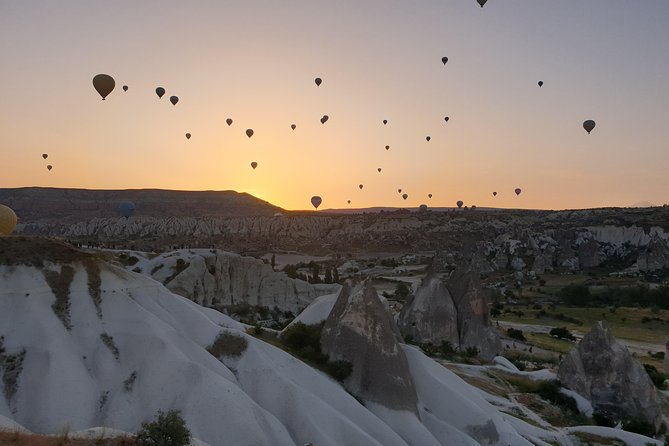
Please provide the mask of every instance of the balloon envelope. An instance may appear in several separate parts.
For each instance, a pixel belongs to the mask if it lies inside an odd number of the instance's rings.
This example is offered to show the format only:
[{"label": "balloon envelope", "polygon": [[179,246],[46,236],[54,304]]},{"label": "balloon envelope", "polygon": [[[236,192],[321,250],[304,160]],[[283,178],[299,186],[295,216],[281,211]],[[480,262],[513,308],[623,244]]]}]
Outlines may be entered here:
[{"label": "balloon envelope", "polygon": [[42,158],[45,159],[49,158],[48,157],[48,154],[44,153],[43,155],[42,153]]},{"label": "balloon envelope", "polygon": [[188,140],[189,139],[191,138],[191,134],[190,133],[186,133],[185,136]]},{"label": "balloon envelope", "polygon": [[457,203],[456,203],[459,209],[460,208],[463,206],[463,203],[464,205],[463,201],[459,200],[461,201],[457,201]]},{"label": "balloon envelope", "polygon": [[384,125],[386,125],[388,121],[384,119],[383,122]]},{"label": "balloon envelope", "polygon": [[294,130],[296,129],[296,124],[291,124],[291,129]]},{"label": "balloon envelope", "polygon": [[171,96],[170,98],[170,102],[174,105],[176,105],[178,103],[179,99],[177,96]]},{"label": "balloon envelope", "polygon": [[127,219],[128,218],[133,215],[135,211],[135,204],[129,201],[125,201],[127,202],[122,202],[119,207],[119,211],[121,215]]},{"label": "balloon envelope", "polygon": [[591,120],[585,120],[583,124],[583,128],[587,131],[588,135],[594,129],[596,125],[595,121]]},{"label": "balloon envelope", "polygon": [[322,202],[322,200],[320,196],[313,196],[311,199],[311,204],[317,209],[320,205]]},{"label": "balloon envelope", "polygon": [[399,190],[398,188],[398,193],[401,193],[402,191],[401,187]]},{"label": "balloon envelope", "polygon": [[95,89],[101,96],[103,100],[112,92],[115,86],[115,81],[111,76],[104,74],[97,74],[93,79],[93,84]]},{"label": "balloon envelope", "polygon": [[408,197],[408,194],[404,193],[402,196],[402,197],[405,201]]},{"label": "balloon envelope", "polygon": [[0,205],[0,235],[11,235],[15,228],[18,222],[18,219],[14,211],[10,208],[4,205]]},{"label": "balloon envelope", "polygon": [[517,188],[513,191],[517,194],[515,195],[520,195],[522,191],[520,188]]},{"label": "balloon envelope", "polygon": [[255,170],[258,165],[258,163],[256,162],[251,162],[251,167]]},{"label": "balloon envelope", "polygon": [[360,184],[359,187],[359,189],[363,189],[363,184]]},{"label": "balloon envelope", "polygon": [[445,122],[448,122],[450,118],[447,116],[445,117],[444,118]]},{"label": "balloon envelope", "polygon": [[486,4],[487,0],[477,0],[478,4],[482,7]]},{"label": "balloon envelope", "polygon": [[387,150],[389,150],[390,146],[388,145],[386,145],[385,148]]},{"label": "balloon envelope", "polygon": [[47,165],[47,168],[50,172],[52,170],[53,166],[51,165]]},{"label": "balloon envelope", "polygon": [[429,142],[431,139],[430,135],[429,137],[428,135],[426,138],[426,142],[427,140]]},{"label": "balloon envelope", "polygon": [[155,91],[159,98],[162,98],[165,93],[165,89],[162,87],[157,87],[155,90]]},{"label": "balloon envelope", "polygon": [[441,60],[444,65],[448,62],[448,57],[442,57]]},{"label": "balloon envelope", "polygon": [[129,90],[128,89],[128,86],[127,85],[123,85],[122,89],[125,91]]},{"label": "balloon envelope", "polygon": [[328,115],[323,115],[323,116],[320,121],[323,124],[328,121],[329,117]]},{"label": "balloon envelope", "polygon": [[493,194],[493,196],[497,196],[497,192],[495,191],[491,194]]},{"label": "balloon envelope", "polygon": [[382,171],[382,168],[378,167],[380,168],[377,169],[379,173]]},{"label": "balloon envelope", "polygon": [[538,84],[539,87],[542,87],[544,83],[543,81],[539,81]]},{"label": "balloon envelope", "polygon": [[247,137],[250,138],[253,136],[254,132],[252,129],[247,129],[246,132]]},{"label": "balloon envelope", "polygon": [[227,125],[230,126],[232,125],[233,121],[231,118],[227,118],[226,121]]},{"label": "balloon envelope", "polygon": [[322,82],[322,79],[318,77],[316,78],[315,79],[315,84],[318,86],[320,86]]},{"label": "balloon envelope", "polygon": [[427,195],[429,196],[427,197],[432,198],[432,194],[431,193]]}]

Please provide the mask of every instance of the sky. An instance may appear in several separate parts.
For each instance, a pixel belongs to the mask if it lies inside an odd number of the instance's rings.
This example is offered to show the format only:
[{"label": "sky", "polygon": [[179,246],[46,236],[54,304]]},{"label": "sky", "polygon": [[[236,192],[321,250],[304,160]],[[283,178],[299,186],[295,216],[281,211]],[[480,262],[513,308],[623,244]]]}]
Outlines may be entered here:
[{"label": "sky", "polygon": [[[322,196],[322,208],[386,206],[454,206],[457,199],[478,206],[555,209],[632,205],[640,202],[669,203],[669,2],[665,0],[489,0],[483,9],[473,0],[296,0],[194,1],[0,0],[0,187],[44,186],[101,189],[154,188],[189,190],[232,190],[246,192],[287,209],[308,209],[312,195]],[[113,76],[117,86],[104,102],[91,83],[99,72]],[[581,128],[587,118],[598,124],[590,136]],[[154,91],[158,85],[168,92],[159,100]],[[181,99],[175,107],[169,103],[171,94]],[[249,140],[244,132],[249,127],[256,133]],[[409,194],[405,201],[396,190]]]}]

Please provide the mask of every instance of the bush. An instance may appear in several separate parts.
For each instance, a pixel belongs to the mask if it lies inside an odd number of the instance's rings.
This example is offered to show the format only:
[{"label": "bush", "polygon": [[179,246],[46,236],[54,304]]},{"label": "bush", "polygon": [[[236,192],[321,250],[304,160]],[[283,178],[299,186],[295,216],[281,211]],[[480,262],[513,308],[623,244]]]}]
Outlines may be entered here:
[{"label": "bush", "polygon": [[560,386],[558,381],[544,381],[539,384],[537,393],[543,398],[549,401],[560,408],[573,412],[575,414],[580,414],[576,400],[572,397],[566,395],[560,391]]},{"label": "bush", "polygon": [[665,382],[668,376],[658,371],[656,367],[652,365],[647,364],[643,364],[644,367],[651,380],[656,387],[661,390],[665,390],[666,386]]},{"label": "bush", "polygon": [[206,348],[208,352],[217,358],[223,355],[231,357],[239,357],[246,351],[248,343],[246,339],[241,336],[235,335],[221,331],[215,339],[213,344]]},{"label": "bush", "polygon": [[571,334],[569,330],[564,327],[558,327],[550,330],[549,334],[554,337],[561,339],[564,339],[574,341],[576,340],[575,336]]},{"label": "bush", "polygon": [[606,411],[594,411],[592,416],[594,421],[597,426],[610,427],[612,428],[616,426],[617,422],[614,416]]},{"label": "bush", "polygon": [[352,372],[352,365],[349,361],[338,360],[336,361],[330,361],[326,363],[325,368],[327,373],[339,382],[343,382],[347,378],[349,377]]},{"label": "bush", "polygon": [[590,301],[591,297],[590,290],[588,286],[584,285],[570,284],[563,288],[558,294],[558,295],[566,305],[573,306],[577,306],[584,307],[588,305]]},{"label": "bush", "polygon": [[143,423],[141,429],[136,435],[137,444],[141,446],[186,446],[190,443],[191,437],[191,432],[187,429],[185,421],[178,410],[172,410],[166,413],[159,411],[156,421],[147,423]]},{"label": "bush", "polygon": [[656,430],[654,426],[646,421],[640,418],[633,417],[629,417],[622,420],[622,429],[627,431],[650,437],[654,437],[656,434]]},{"label": "bush", "polygon": [[410,289],[408,285],[404,282],[400,281],[399,283],[398,281],[395,291],[395,298],[400,298],[404,299],[408,297],[410,293]]},{"label": "bush", "polygon": [[526,341],[526,338],[525,338],[522,330],[511,328],[507,329],[507,334],[510,338],[515,339],[521,341]]}]

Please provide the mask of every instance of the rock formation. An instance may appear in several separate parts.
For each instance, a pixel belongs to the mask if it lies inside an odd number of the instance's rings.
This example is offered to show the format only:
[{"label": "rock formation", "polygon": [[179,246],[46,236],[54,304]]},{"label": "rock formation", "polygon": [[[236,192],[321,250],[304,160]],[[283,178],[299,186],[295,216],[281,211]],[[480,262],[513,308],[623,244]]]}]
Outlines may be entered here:
[{"label": "rock formation", "polygon": [[628,417],[639,417],[659,428],[662,422],[661,400],[658,392],[643,367],[624,346],[618,343],[604,322],[599,321],[593,328],[565,358],[559,366],[558,378],[563,386],[577,392],[591,402],[595,410],[607,412],[621,418]]},{"label": "rock formation", "polygon": [[301,280],[288,278],[284,273],[272,271],[271,266],[258,259],[218,250],[194,249],[196,250],[182,250],[166,253],[139,263],[130,265],[127,269],[140,268],[140,272],[152,277],[165,285],[171,291],[204,306],[224,306],[245,303],[252,305],[263,306],[296,313],[302,310],[318,296],[335,292],[341,287],[337,284],[323,284],[313,285]]},{"label": "rock formation", "polygon": [[438,277],[430,276],[425,279],[414,295],[403,308],[399,316],[399,325],[402,333],[417,342],[439,345],[445,341],[462,350],[472,347],[479,349],[481,358],[490,360],[501,351],[501,342],[497,333],[490,325],[487,303],[475,274],[462,268],[454,271],[445,285]]},{"label": "rock formation", "polygon": [[345,385],[350,392],[366,401],[370,401],[394,410],[404,410],[417,413],[417,400],[415,388],[404,352],[400,347],[401,336],[390,314],[369,281],[366,281],[352,288],[349,284],[344,285],[324,326],[321,336],[321,344],[323,352],[329,355],[332,360],[342,360],[350,362],[353,367],[351,375],[345,380]]}]

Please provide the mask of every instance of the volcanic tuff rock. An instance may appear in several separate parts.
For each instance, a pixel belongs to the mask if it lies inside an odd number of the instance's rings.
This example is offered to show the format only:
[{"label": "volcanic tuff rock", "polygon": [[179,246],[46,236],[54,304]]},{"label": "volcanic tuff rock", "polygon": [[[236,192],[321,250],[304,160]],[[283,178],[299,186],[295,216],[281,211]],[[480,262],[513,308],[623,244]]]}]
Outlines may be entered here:
[{"label": "volcanic tuff rock", "polygon": [[355,395],[366,401],[374,402],[393,410],[404,410],[417,413],[417,398],[414,383],[410,374],[407,360],[399,344],[403,340],[390,314],[378,296],[377,292],[368,280],[352,288],[348,283],[344,285],[325,323],[321,336],[321,344],[323,352],[329,355],[332,360],[342,360],[350,362],[353,367],[351,375],[345,382],[345,386]]},{"label": "volcanic tuff rock", "polygon": [[663,420],[662,413],[662,404],[659,394],[642,365],[630,353],[625,346],[618,343],[604,322],[600,321],[593,328],[565,358],[559,366],[558,377],[562,385],[580,394],[591,402],[595,410],[604,411],[620,417],[639,417],[659,428]]},{"label": "volcanic tuff rock", "polygon": [[502,348],[498,333],[490,326],[488,306],[476,275],[469,270],[456,269],[445,285],[438,277],[430,276],[425,278],[416,292],[403,308],[399,316],[399,325],[402,333],[417,342],[440,345],[443,340],[462,350],[471,347],[479,348],[481,358],[490,360],[500,352]]},{"label": "volcanic tuff rock", "polygon": [[173,292],[204,306],[223,306],[244,303],[278,309],[295,313],[306,307],[318,296],[335,292],[340,288],[338,284],[323,284],[313,285],[301,280],[288,278],[283,272],[274,272],[271,266],[258,259],[218,250],[194,249],[169,252],[147,259],[143,253],[128,253],[129,256],[141,256],[142,260],[126,267],[130,269],[137,269],[162,283]]}]

